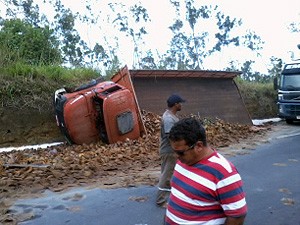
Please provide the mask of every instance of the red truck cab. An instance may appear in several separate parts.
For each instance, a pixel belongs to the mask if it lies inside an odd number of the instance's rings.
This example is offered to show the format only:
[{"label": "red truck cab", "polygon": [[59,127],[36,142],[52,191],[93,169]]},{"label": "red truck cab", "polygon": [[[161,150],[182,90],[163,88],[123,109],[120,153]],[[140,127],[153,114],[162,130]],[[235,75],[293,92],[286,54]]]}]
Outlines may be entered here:
[{"label": "red truck cab", "polygon": [[137,103],[134,94],[127,88],[112,81],[97,81],[95,80],[90,83],[71,92],[67,92],[64,88],[57,90],[54,97],[54,104],[57,124],[69,144],[88,144],[94,142],[101,141],[108,144],[126,140],[127,139],[138,139],[142,134],[140,122],[140,113],[137,109]]}]

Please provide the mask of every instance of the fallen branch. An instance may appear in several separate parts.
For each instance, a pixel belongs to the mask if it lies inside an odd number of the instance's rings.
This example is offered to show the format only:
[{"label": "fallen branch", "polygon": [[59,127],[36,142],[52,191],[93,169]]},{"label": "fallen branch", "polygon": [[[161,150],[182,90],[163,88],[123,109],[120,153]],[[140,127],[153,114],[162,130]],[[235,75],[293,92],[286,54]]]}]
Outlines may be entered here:
[{"label": "fallen branch", "polygon": [[47,168],[51,166],[48,164],[3,164],[4,167],[9,168],[26,168],[30,167],[35,168]]}]

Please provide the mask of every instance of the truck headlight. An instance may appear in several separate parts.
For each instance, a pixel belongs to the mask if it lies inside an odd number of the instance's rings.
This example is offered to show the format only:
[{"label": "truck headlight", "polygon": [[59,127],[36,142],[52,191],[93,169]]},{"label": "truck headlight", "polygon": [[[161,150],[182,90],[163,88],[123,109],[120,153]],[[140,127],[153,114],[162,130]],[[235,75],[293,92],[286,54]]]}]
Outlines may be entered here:
[{"label": "truck headlight", "polygon": [[279,111],[280,113],[284,113],[284,109],[282,105],[279,105]]}]

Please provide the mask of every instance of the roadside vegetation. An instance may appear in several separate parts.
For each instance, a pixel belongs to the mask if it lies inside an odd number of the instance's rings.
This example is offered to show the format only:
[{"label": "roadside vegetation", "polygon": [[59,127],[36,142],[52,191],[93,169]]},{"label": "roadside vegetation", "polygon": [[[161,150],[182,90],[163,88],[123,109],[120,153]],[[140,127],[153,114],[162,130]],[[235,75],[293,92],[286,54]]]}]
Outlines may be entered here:
[{"label": "roadside vegetation", "polygon": [[254,82],[245,81],[237,79],[237,84],[244,100],[245,105],[252,119],[260,119],[277,117],[277,107],[276,103],[277,99],[277,93],[274,89],[272,80],[266,83]]},{"label": "roadside vegetation", "polygon": [[[0,91],[1,109],[5,108],[29,110],[37,110],[41,112],[53,112],[53,99],[54,91],[62,87],[73,89],[93,79],[101,77],[100,72],[89,68],[76,68],[72,69],[58,66],[31,66],[24,64],[17,63],[0,69]],[[273,88],[273,84],[271,81],[266,83],[245,81],[238,77],[236,81],[249,113],[252,118],[268,118],[276,116],[277,112],[276,103],[276,92]],[[102,76],[106,80],[110,79],[110,76]],[[111,71],[111,75],[113,75],[115,71]]]},{"label": "roadside vegetation", "polygon": [[52,103],[55,90],[62,87],[74,88],[91,79],[99,77],[100,74],[96,71],[91,69],[85,68],[71,69],[58,66],[38,66],[28,65],[21,63],[17,63],[0,69],[0,92],[1,108],[5,108],[29,110],[37,110],[41,112],[53,111],[53,107]]},{"label": "roadside vegetation", "polygon": [[[64,86],[73,88],[100,76],[107,80],[119,69],[129,62],[121,62],[118,55],[122,45],[120,40],[126,38],[126,51],[134,56],[131,69],[207,70],[206,69],[216,70],[216,68],[204,68],[205,60],[229,47],[244,49],[253,53],[254,57],[243,62],[233,61],[228,63],[228,67],[221,70],[234,71],[242,71],[242,75],[236,81],[245,102],[247,108],[252,118],[276,117],[276,93],[273,89],[272,81],[281,71],[283,63],[281,59],[275,56],[271,56],[266,75],[254,70],[255,61],[263,48],[264,42],[258,34],[251,30],[244,31],[243,35],[236,35],[238,29],[242,27],[243,23],[241,19],[224,14],[218,6],[197,4],[197,1],[170,1],[173,10],[174,18],[168,28],[172,35],[169,41],[168,48],[165,52],[158,52],[154,49],[147,49],[145,44],[151,19],[146,8],[140,3],[133,3],[129,5],[118,3],[110,3],[106,5],[108,11],[93,10],[104,7],[91,6],[88,0],[80,11],[75,11],[65,6],[68,1],[60,0],[45,0],[42,5],[33,0],[17,1],[10,0],[0,3],[0,92],[1,108],[32,109],[43,111],[52,111],[52,97],[55,90]],[[79,31],[80,26],[97,29],[98,38],[94,40],[86,40]],[[288,26],[291,32],[299,32],[300,25],[297,21]],[[201,30],[202,23],[214,29],[210,32]],[[108,34],[107,28],[112,32]]]}]

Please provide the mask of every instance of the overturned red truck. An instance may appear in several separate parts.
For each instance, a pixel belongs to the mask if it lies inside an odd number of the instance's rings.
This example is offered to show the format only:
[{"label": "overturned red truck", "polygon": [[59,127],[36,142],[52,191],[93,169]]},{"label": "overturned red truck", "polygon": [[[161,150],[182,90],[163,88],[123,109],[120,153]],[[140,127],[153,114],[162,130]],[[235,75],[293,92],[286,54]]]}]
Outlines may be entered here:
[{"label": "overturned red truck", "polygon": [[57,90],[54,96],[54,105],[57,124],[62,133],[69,144],[88,144],[94,142],[101,141],[108,144],[129,139],[136,139],[146,133],[139,107],[127,66],[126,66],[112,77],[111,81],[94,80],[89,83],[78,88],[71,92],[69,92],[64,88]]}]

